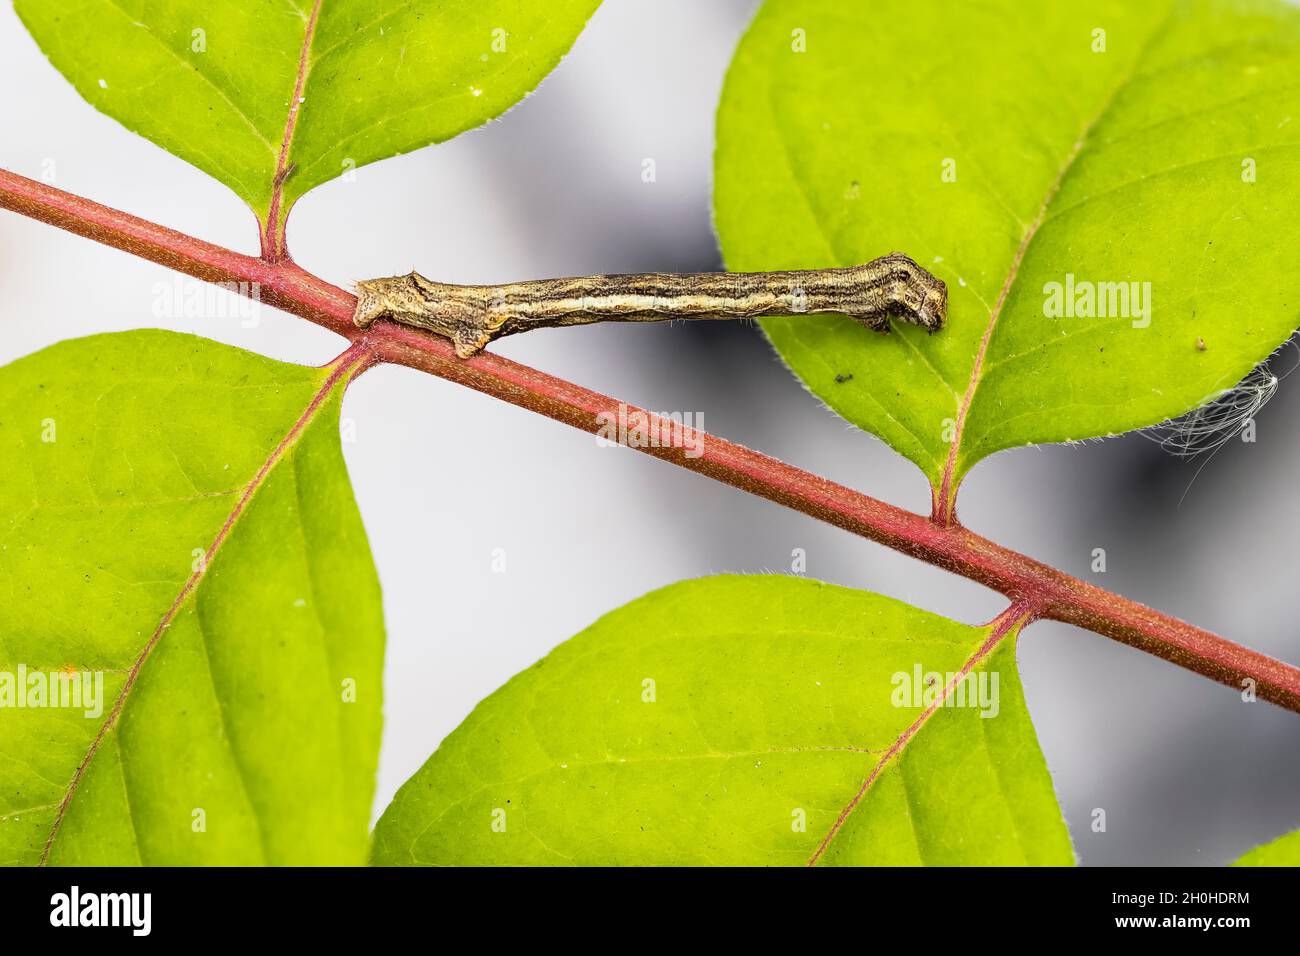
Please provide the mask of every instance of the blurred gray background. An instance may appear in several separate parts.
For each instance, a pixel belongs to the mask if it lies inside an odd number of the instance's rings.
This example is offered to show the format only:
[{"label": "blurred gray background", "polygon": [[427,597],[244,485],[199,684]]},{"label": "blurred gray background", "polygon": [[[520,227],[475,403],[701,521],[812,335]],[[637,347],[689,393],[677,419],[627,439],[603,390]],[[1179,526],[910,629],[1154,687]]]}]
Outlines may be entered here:
[{"label": "blurred gray background", "polygon": [[[807,550],[809,576],[887,594],[963,621],[982,624],[1004,606],[999,595],[802,516],[623,448],[599,448],[591,436],[418,372],[386,367],[367,374],[348,394],[343,414],[357,436],[343,447],[383,584],[388,633],[386,720],[376,810],[486,694],[599,616],[648,590],[688,577],[721,572],[788,571],[793,547]],[[377,164],[311,192],[294,210],[288,240],[298,262],[336,283],[411,269],[448,281],[481,282],[600,272],[719,269],[721,262],[709,221],[714,112],[728,60],[757,3],[752,0],[607,0],[566,60],[538,91],[500,120],[448,143]],[[1294,556],[1299,529],[1300,377],[1259,414],[1257,443],[1231,442],[1199,473],[1138,435],[1084,446],[1014,450],[980,464],[963,486],[961,515],[969,527],[1067,571],[1289,661],[1300,662]],[[1085,864],[1220,864],[1300,824],[1300,718],[1093,634],[1042,622],[1026,631],[1019,650],[1029,704],[1078,852]],[[712,432],[913,510],[929,511],[928,485],[912,465],[820,407],[781,366],[755,326],[712,324],[560,330],[504,340],[502,354],[643,407],[700,411]],[[7,5],[0,9],[0,166],[247,253],[257,253],[253,216],[226,188],[91,109],[48,64]],[[336,336],[267,308],[252,329],[235,319],[157,319],[150,310],[169,271],[9,213],[0,213],[1,363],[70,337],[153,325],[186,330],[286,360],[321,364],[341,349]],[[1108,550],[1107,573],[1089,572],[1094,547]],[[1107,833],[1090,832],[1092,808],[1107,810]],[[655,158],[657,182],[641,182],[641,161]],[[492,573],[495,549],[504,550],[506,572]]]}]

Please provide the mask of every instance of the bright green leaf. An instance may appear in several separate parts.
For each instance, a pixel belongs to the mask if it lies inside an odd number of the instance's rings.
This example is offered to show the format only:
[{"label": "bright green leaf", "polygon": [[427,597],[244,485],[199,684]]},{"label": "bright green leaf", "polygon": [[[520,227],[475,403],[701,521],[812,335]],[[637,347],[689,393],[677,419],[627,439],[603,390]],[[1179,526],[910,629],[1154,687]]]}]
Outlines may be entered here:
[{"label": "bright green leaf", "polygon": [[1263,867],[1300,867],[1300,830],[1283,836],[1269,843],[1258,847],[1248,852],[1232,865],[1236,866]]},{"label": "bright green leaf", "polygon": [[[837,864],[1071,864],[1073,852],[1023,700],[1014,660],[1014,631],[989,646],[990,629],[966,626],[877,595],[795,578],[726,576],[690,581],[657,591],[609,614],[487,698],[401,789],[376,828],[374,861],[381,864],[802,864],[813,854],[876,767],[881,770],[831,840],[822,861]],[[895,696],[917,673],[955,674],[974,660],[973,672],[997,707],[941,707],[887,759],[882,760],[924,711]]]},{"label": "bright green leaf", "polygon": [[[151,331],[99,336],[61,343],[0,370],[0,585],[0,864],[39,862],[53,831],[52,864],[345,864],[364,862],[380,731],[383,628],[377,579],[343,464],[337,426],[342,391],[354,367],[349,362],[321,369],[284,364],[191,336]],[[65,671],[90,681],[82,707],[16,707],[20,667],[29,675]],[[94,705],[96,673],[103,676],[102,698]]]},{"label": "bright green leaf", "polygon": [[[1300,273],[1295,272],[1295,210],[1300,207],[1300,11],[1270,0],[1065,0],[1031,9],[1020,0],[980,2],[788,0],[766,4],[741,44],[727,79],[718,120],[716,219],[728,266],[736,270],[853,264],[896,250],[906,252],[949,284],[949,326],[931,337],[909,326],[882,337],[838,316],[775,317],[763,325],[781,355],[821,399],[919,465],[938,488],[947,475],[951,489],[978,460],[1003,448],[1113,434],[1177,416],[1236,384],[1294,330],[1300,316]],[[1132,302],[1120,317],[1049,318],[1047,284],[1137,282],[1150,322]]]},{"label": "bright green leaf", "polygon": [[243,197],[265,223],[304,53],[306,69],[285,167],[293,167],[284,184],[283,211],[305,192],[358,166],[447,139],[501,114],[531,91],[569,48],[600,0],[440,0],[418,3],[371,0],[197,0],[15,0],[17,12],[51,61],[92,105],[223,182]]}]

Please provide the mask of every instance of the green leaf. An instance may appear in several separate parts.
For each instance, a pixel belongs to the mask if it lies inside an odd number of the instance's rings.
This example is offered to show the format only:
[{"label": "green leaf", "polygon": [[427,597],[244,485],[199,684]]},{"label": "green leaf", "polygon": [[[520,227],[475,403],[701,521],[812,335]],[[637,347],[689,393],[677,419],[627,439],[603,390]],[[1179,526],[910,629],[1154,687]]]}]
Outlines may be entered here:
[{"label": "green leaf", "polygon": [[[337,422],[343,389],[357,367],[351,358],[321,369],[284,364],[191,336],[147,330],[66,341],[0,370],[0,563],[0,864],[37,864],[47,849],[50,864],[343,864],[364,862],[380,732],[383,628],[377,579],[342,461]],[[21,667],[30,675],[66,671],[90,682],[81,707],[38,707],[16,679]],[[103,675],[102,696],[94,707],[96,675]]]},{"label": "green leaf", "polygon": [[[991,629],[965,626],[881,596],[795,578],[722,576],[685,582],[657,591],[609,614],[484,700],[400,791],[377,825],[373,858],[378,864],[801,864],[810,859],[868,780],[860,801],[831,838],[821,861],[838,864],[1071,864],[1073,852],[1023,700],[1014,660],[1014,628],[990,642]],[[900,680],[920,671],[958,674],[967,663],[990,691],[997,676],[997,715],[986,719],[976,707],[940,707],[908,738],[922,706],[895,706]]]},{"label": "green leaf", "polygon": [[[932,337],[911,326],[882,337],[836,315],[768,319],[763,327],[782,356],[815,394],[856,425],[876,433],[950,493],[973,464],[1001,448],[1114,434],[1178,416],[1237,383],[1295,329],[1300,311],[1300,275],[1295,271],[1294,212],[1300,204],[1300,10],[1258,0],[1066,0],[1031,9],[1019,0],[961,3],[890,0],[869,4],[791,0],[765,4],[739,48],[725,84],[718,120],[716,220],[728,266],[737,270],[848,265],[901,249],[945,281],[951,294],[948,326]],[[1045,286],[1075,282],[1150,284],[1149,326],[1130,301],[1127,317],[1048,318]]]},{"label": "green leaf", "polygon": [[1247,867],[1300,867],[1300,830],[1283,836],[1269,843],[1258,847],[1246,853],[1232,865]]},{"label": "green leaf", "polygon": [[[433,3],[399,3],[389,0],[237,0],[15,0],[18,13],[47,56],[93,106],[223,182],[246,200],[264,223],[268,220],[277,170],[293,167],[283,186],[282,212],[308,190],[358,166],[451,138],[504,112],[534,88],[569,48],[600,0],[551,0],[544,4],[507,0],[445,0]],[[295,123],[288,122],[301,65],[305,65]],[[286,162],[278,160],[288,138]]]}]

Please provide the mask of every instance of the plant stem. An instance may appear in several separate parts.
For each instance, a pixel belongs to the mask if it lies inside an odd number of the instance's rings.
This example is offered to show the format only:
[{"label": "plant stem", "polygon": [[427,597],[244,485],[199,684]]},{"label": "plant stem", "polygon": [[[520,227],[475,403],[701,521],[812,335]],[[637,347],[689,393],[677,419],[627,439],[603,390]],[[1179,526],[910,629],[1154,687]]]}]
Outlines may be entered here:
[{"label": "plant stem", "polygon": [[273,262],[241,254],[12,173],[0,169],[0,206],[174,269],[178,271],[213,283],[251,283],[263,302],[303,317],[351,339],[360,335],[350,319],[356,298],[285,260]]},{"label": "plant stem", "polygon": [[[642,448],[646,453],[765,498],[986,585],[1028,609],[1030,620],[1042,618],[1070,623],[1137,648],[1237,689],[1252,680],[1256,695],[1300,714],[1300,669],[1075,578],[982,537],[955,523],[944,523],[898,508],[760,453],[676,423],[658,420],[661,432],[672,436],[671,446]],[[595,434],[606,420],[643,411],[489,352],[459,360],[447,340],[409,327],[379,321],[364,332],[352,324],[356,298],[286,260],[273,262],[245,256],[0,169],[0,206],[212,282],[256,283],[262,300],[361,343],[379,361],[411,366]]]}]

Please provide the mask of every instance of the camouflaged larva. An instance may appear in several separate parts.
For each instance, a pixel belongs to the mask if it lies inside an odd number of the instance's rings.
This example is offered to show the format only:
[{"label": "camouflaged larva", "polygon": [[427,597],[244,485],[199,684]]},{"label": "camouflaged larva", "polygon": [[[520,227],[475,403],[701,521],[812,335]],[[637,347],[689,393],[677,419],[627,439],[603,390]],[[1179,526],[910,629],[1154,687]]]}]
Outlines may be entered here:
[{"label": "camouflaged larva", "polygon": [[492,286],[456,285],[430,281],[414,272],[401,276],[356,282],[358,300],[353,322],[363,329],[379,318],[429,330],[450,340],[461,359],[472,356],[496,338],[536,328],[567,326],[609,321],[649,321],[770,316],[809,313],[837,313],[849,316],[871,329],[885,332],[892,317],[934,332],[942,327],[947,313],[947,286],[901,253],[893,253],[860,266],[817,270],[686,274],[653,273],[546,279]]}]

